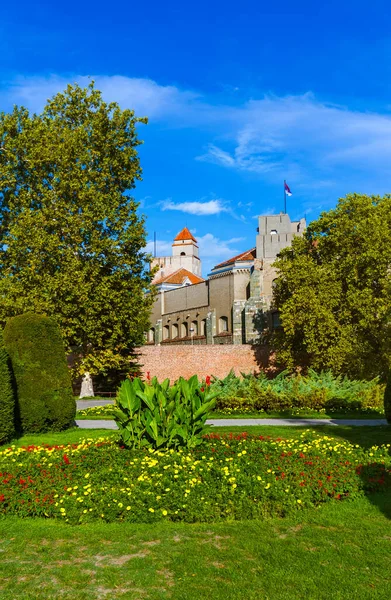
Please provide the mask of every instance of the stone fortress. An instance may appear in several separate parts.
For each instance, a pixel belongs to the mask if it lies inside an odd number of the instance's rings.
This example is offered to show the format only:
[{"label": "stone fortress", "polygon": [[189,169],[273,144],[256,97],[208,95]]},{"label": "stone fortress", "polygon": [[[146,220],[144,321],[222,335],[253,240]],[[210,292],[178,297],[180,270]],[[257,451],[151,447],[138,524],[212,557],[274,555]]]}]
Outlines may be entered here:
[{"label": "stone fortress", "polygon": [[293,237],[302,235],[306,225],[305,219],[291,221],[288,213],[258,217],[258,233],[254,247],[215,266],[204,280],[201,276],[201,263],[197,241],[188,229],[184,228],[173,241],[171,257],[155,257],[151,265],[159,269],[153,280],[158,292],[151,314],[151,327],[147,335],[147,345],[183,344],[192,345],[209,344],[252,344],[259,341],[260,332],[264,326],[274,327],[278,325],[278,315],[272,306],[272,290],[276,272],[272,265],[280,251],[291,244]]}]

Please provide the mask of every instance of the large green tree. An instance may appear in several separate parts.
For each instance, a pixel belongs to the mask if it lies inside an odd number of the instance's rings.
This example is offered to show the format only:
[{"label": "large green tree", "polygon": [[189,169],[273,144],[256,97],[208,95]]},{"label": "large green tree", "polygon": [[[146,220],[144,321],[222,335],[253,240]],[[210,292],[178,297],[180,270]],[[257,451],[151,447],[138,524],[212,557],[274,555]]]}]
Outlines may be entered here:
[{"label": "large green tree", "polygon": [[69,85],[66,90],[49,100],[41,114],[30,114],[24,107],[15,107],[11,113],[0,113],[0,321],[5,322],[8,317],[31,311],[53,316],[59,324],[68,349],[74,349],[79,359],[79,371],[96,373],[122,366],[134,347],[142,343],[144,331],[148,324],[152,294],[145,294],[151,284],[147,256],[143,250],[146,241],[143,217],[137,213],[138,205],[130,194],[136,181],[141,179],[138,145],[137,123],[146,123],[146,118],[136,118],[132,110],[123,110],[115,103],[106,104],[92,82],[87,88]]},{"label": "large green tree", "polygon": [[391,196],[377,197],[355,194],[340,199],[336,208],[321,214],[320,218],[310,224],[303,238],[295,238],[291,247],[284,250],[275,263],[279,273],[274,292],[274,303],[280,314],[282,328],[275,333],[273,341],[281,362],[288,366],[309,365],[317,369],[330,368],[337,373],[344,373],[365,378],[377,375],[385,376],[390,361],[391,325]]}]

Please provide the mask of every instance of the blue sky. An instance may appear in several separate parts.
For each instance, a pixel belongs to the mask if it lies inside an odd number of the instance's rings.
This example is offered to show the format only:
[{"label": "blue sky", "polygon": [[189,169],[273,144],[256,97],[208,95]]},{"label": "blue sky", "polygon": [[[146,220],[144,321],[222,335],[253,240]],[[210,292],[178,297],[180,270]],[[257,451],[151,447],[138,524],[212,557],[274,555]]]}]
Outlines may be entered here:
[{"label": "blue sky", "polygon": [[73,81],[86,82],[92,76],[108,100],[117,100],[121,106],[134,108],[139,116],[149,116],[149,125],[140,127],[140,137],[146,142],[140,149],[144,178],[134,193],[147,217],[148,240],[157,232],[159,253],[169,254],[172,237],[186,224],[199,240],[205,275],[213,264],[254,246],[258,214],[278,213],[283,208],[283,179],[287,180],[293,193],[287,205],[292,219],[306,215],[309,221],[336,204],[338,197],[354,191],[372,194],[391,193],[391,46],[390,9],[386,1],[329,0],[323,3],[311,1],[225,1],[170,2],[88,1],[57,3],[41,0],[39,4],[23,1],[3,6],[0,27],[0,109],[7,110],[15,103],[40,111],[46,99]]}]

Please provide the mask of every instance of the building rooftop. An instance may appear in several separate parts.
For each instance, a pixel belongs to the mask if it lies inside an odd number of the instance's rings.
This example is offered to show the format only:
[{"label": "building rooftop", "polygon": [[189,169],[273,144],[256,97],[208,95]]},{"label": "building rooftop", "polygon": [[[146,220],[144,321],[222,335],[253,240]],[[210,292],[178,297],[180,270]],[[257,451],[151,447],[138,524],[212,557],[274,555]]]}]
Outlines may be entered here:
[{"label": "building rooftop", "polygon": [[220,268],[234,264],[235,262],[239,262],[241,261],[245,262],[253,260],[256,258],[256,248],[252,248],[252,249],[246,251],[229,259],[228,260],[218,264],[213,269]]},{"label": "building rooftop", "polygon": [[174,239],[174,243],[176,241],[191,240],[195,242],[197,242],[197,241],[191,233],[187,227],[184,227],[178,234]]},{"label": "building rooftop", "polygon": [[188,279],[191,284],[201,283],[205,280],[184,268],[179,268],[179,269],[165,276],[159,277],[158,279],[154,279],[152,283],[155,285],[167,284],[170,285],[183,285],[185,280]]}]

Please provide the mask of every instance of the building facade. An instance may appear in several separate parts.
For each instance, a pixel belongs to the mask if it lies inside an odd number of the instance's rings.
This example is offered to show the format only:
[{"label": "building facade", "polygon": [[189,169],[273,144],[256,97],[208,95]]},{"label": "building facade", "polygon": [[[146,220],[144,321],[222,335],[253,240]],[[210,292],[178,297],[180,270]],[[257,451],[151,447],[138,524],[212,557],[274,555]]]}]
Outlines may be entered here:
[{"label": "building facade", "polygon": [[151,313],[151,328],[147,334],[147,344],[249,344],[258,342],[265,326],[273,326],[272,293],[273,281],[276,277],[276,272],[272,265],[280,251],[291,244],[293,237],[302,235],[305,228],[305,218],[298,221],[291,221],[289,215],[283,213],[279,215],[262,216],[258,217],[258,233],[254,247],[215,266],[204,281],[201,276],[201,262],[198,252],[197,241],[187,228],[181,231],[174,240],[172,257],[156,257],[152,264],[160,267],[153,281],[159,291]]}]

